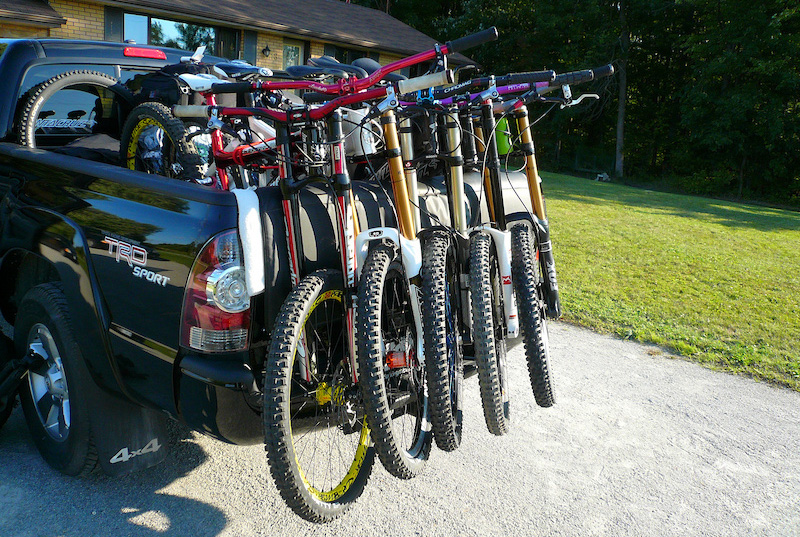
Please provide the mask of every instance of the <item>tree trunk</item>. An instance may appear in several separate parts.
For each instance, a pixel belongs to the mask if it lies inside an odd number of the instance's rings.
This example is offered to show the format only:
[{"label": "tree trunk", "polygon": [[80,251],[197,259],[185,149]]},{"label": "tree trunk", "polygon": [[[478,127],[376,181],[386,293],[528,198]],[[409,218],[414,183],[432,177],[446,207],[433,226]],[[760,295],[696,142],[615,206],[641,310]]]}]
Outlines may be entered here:
[{"label": "tree trunk", "polygon": [[746,162],[746,154],[744,154],[742,158],[740,169],[739,177],[738,200],[740,201],[742,200],[744,185],[744,173]]},{"label": "tree trunk", "polygon": [[620,36],[620,44],[621,52],[619,61],[617,62],[618,82],[619,86],[617,128],[616,131],[616,160],[614,174],[617,178],[623,178],[624,174],[624,129],[627,95],[627,63],[630,44],[630,37],[627,20],[627,0],[620,0],[619,8],[621,33]]}]

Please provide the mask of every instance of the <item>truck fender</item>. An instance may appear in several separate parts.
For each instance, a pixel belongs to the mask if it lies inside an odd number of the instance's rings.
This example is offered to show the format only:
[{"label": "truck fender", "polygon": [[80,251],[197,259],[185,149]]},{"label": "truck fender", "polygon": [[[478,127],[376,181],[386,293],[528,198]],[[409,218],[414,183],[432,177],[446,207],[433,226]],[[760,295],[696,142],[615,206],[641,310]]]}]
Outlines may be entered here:
[{"label": "truck fender", "polygon": [[35,221],[47,223],[36,236],[30,250],[46,260],[53,266],[61,281],[73,325],[81,327],[73,333],[94,382],[88,389],[92,408],[91,425],[100,465],[108,475],[120,475],[155,465],[165,457],[167,444],[166,417],[158,412],[133,404],[121,381],[121,374],[113,357],[108,336],[110,321],[88,252],[88,243],[79,226],[68,218],[46,209],[29,208],[22,210]]}]

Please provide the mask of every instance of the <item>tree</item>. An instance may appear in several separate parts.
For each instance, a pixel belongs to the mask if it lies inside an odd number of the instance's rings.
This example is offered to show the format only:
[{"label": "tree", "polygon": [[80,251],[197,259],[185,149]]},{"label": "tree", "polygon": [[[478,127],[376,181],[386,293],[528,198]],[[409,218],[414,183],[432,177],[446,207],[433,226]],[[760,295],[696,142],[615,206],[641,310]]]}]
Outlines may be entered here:
[{"label": "tree", "polygon": [[192,51],[204,45],[213,50],[214,38],[213,29],[208,27],[183,23],[179,23],[175,25],[179,35],[178,42],[183,49]]}]

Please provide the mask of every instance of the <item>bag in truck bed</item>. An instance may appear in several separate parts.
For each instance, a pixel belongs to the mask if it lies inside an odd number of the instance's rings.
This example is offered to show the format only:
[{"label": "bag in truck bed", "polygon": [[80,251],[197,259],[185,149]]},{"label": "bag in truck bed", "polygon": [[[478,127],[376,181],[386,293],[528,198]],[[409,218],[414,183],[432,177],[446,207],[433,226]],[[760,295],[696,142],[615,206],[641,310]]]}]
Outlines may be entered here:
[{"label": "bag in truck bed", "polygon": [[[166,66],[156,72],[145,75],[141,80],[141,85],[137,96],[140,102],[151,101],[160,102],[169,107],[176,105],[201,105],[206,104],[203,96],[190,90],[189,86],[179,78],[179,74],[210,74],[226,81],[219,71],[215,71],[212,64],[202,63],[181,63]],[[219,94],[217,98],[217,104],[224,106],[236,106],[236,95],[230,94]]]}]

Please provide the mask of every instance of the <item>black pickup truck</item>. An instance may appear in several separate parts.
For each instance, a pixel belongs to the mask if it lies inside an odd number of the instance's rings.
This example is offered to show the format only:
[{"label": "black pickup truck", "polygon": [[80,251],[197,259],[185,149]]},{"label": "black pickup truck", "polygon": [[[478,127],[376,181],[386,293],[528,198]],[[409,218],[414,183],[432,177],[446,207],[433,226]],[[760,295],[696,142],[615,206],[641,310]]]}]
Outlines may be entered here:
[{"label": "black pickup truck", "polygon": [[[98,466],[112,476],[155,464],[164,457],[166,444],[165,424],[169,416],[207,435],[238,445],[263,442],[260,389],[269,334],[281,304],[290,289],[285,231],[278,187],[261,187],[247,196],[124,169],[88,146],[76,153],[74,143],[48,151],[21,146],[19,127],[25,98],[44,81],[67,71],[92,69],[133,87],[138,76],[179,61],[183,51],[117,43],[53,40],[0,40],[0,245],[0,312],[13,330],[13,342],[7,336],[0,358],[0,427],[8,417],[18,394],[35,442],[49,464],[72,476]],[[104,98],[114,100],[102,121],[86,122],[87,111],[101,104],[97,94],[79,87],[56,92],[46,115],[40,115],[35,127],[67,142],[84,128],[105,139],[117,139],[127,104],[124,90]],[[337,265],[332,202],[325,191],[307,190],[301,199],[306,270]],[[382,188],[366,183],[354,185],[361,228],[394,224],[394,215]],[[226,307],[220,280],[261,279],[263,289],[240,308]],[[450,220],[442,180],[419,184],[426,210],[444,221]],[[239,224],[243,214],[256,210],[261,223],[257,238]],[[480,173],[467,176],[473,209],[479,206]],[[517,204],[516,194],[505,195],[509,207]],[[523,175],[517,187],[526,189]],[[474,221],[481,211],[472,210]]]}]

